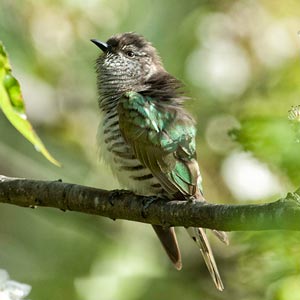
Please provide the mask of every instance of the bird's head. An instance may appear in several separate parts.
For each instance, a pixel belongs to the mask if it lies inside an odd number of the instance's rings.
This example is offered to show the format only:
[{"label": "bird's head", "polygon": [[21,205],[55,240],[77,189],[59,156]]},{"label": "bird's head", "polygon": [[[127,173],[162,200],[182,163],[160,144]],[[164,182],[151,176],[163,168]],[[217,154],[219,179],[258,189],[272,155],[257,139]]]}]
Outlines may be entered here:
[{"label": "bird's head", "polygon": [[94,39],[90,40],[101,49],[103,53],[99,57],[96,62],[96,66],[100,83],[100,88],[103,88],[111,83],[115,89],[124,91],[129,90],[139,91],[139,90],[144,88],[147,81],[158,72],[162,71],[163,69],[160,59],[155,48],[142,36],[131,32],[129,33],[117,34],[108,39],[107,42],[102,42]]}]

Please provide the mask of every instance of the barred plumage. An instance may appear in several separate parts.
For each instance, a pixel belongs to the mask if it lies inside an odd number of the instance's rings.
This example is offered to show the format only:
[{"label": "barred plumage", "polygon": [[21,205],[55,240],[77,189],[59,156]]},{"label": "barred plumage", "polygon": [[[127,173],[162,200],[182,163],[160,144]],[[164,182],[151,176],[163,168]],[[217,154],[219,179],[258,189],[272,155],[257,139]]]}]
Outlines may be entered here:
[{"label": "barred plumage", "polygon": [[150,171],[139,162],[132,150],[125,141],[120,131],[119,126],[118,115],[116,111],[118,106],[116,106],[107,113],[103,112],[102,115],[103,122],[100,122],[98,130],[98,142],[100,146],[100,157],[109,164],[114,174],[122,186],[130,189],[139,194],[148,195],[153,195],[160,194],[162,191],[161,185],[157,179],[153,177]]}]

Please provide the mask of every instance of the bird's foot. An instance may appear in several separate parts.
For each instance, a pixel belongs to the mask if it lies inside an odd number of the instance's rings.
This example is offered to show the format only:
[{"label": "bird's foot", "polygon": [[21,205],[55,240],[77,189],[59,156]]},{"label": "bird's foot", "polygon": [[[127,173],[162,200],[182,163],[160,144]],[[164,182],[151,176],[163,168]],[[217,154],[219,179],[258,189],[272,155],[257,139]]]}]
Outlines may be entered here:
[{"label": "bird's foot", "polygon": [[147,216],[147,211],[151,204],[158,200],[159,199],[155,196],[149,196],[143,200],[143,205],[141,214],[143,218],[146,218]]},{"label": "bird's foot", "polygon": [[110,191],[109,195],[108,200],[112,207],[113,205],[114,207],[114,201],[120,197],[121,193],[121,191],[119,190],[114,190]]},{"label": "bird's foot", "polygon": [[194,204],[199,200],[194,196],[190,196],[187,200],[189,203]]},{"label": "bird's foot", "polygon": [[205,204],[207,203],[205,199],[203,197],[199,197],[195,195],[192,196],[191,195],[188,199],[187,197],[187,202],[191,203],[192,204],[198,203]]}]

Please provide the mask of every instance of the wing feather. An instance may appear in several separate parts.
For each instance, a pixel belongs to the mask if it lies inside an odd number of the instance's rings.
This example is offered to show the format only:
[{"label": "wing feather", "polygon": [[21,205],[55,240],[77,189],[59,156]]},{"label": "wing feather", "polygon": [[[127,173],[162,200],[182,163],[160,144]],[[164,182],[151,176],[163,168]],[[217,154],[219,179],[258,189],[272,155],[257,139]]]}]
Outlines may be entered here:
[{"label": "wing feather", "polygon": [[138,93],[134,92],[129,92],[124,95],[121,100],[118,107],[120,129],[126,141],[132,148],[135,154],[144,166],[148,167],[152,173],[160,182],[166,191],[170,194],[176,194],[179,192],[184,196],[193,196],[201,187],[199,184],[201,180],[199,168],[196,158],[195,143],[195,135],[196,133],[193,120],[181,107],[168,105],[164,107],[154,99],[149,97],[145,97]]}]

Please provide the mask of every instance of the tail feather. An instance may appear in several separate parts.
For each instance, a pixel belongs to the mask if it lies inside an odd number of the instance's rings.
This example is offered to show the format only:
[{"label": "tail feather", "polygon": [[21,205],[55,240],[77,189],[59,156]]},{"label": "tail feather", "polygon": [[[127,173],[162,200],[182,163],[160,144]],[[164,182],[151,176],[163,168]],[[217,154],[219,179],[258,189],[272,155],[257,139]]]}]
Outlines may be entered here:
[{"label": "tail feather", "polygon": [[187,230],[189,234],[199,247],[202,255],[209,271],[212,278],[218,290],[222,291],[224,288],[215,260],[205,232],[203,228],[189,227]]},{"label": "tail feather", "polygon": [[167,228],[165,228],[161,226],[156,225],[152,225],[153,228],[161,242],[166,252],[170,259],[173,263],[176,268],[176,269],[180,270],[182,267],[181,256],[176,236],[175,231],[173,227]]},{"label": "tail feather", "polygon": [[218,239],[222,242],[227,245],[229,245],[229,240],[227,235],[226,232],[223,231],[213,230],[212,231]]}]

